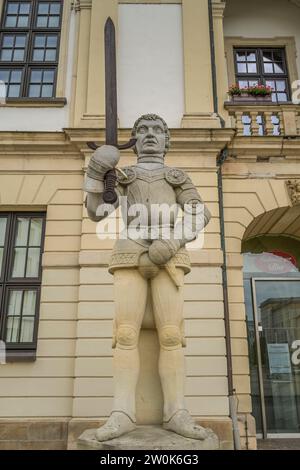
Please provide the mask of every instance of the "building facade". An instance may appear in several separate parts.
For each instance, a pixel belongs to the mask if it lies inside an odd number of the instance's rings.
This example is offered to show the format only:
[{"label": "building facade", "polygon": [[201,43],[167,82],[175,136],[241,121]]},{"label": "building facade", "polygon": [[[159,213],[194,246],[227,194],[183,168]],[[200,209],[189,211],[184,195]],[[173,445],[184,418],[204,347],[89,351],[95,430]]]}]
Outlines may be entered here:
[{"label": "building facade", "polygon": [[[119,139],[126,143],[136,117],[151,112],[162,115],[171,129],[171,145],[166,164],[187,170],[213,216],[204,233],[204,248],[190,250],[192,269],[185,284],[186,352],[186,397],[189,410],[198,421],[214,429],[220,437],[222,448],[233,448],[232,402],[236,408],[242,448],[256,449],[256,436],[300,436],[300,96],[300,2],[296,0],[225,0],[22,0],[0,0],[0,159],[0,363],[0,448],[73,449],[80,432],[108,418],[112,402],[112,358],[113,280],[107,269],[113,240],[98,238],[96,224],[89,220],[84,205],[83,180],[91,152],[86,143],[92,141],[102,144],[105,140],[104,51],[104,25],[109,15],[117,26]],[[158,344],[155,330],[144,328],[140,340],[142,369],[138,389],[138,422],[148,424],[159,423],[162,415],[162,396],[157,371]],[[249,96],[233,97],[228,94],[229,87],[236,82],[241,88],[264,85],[272,87],[271,99]],[[122,152],[121,167],[134,163],[136,156],[131,150]]]}]

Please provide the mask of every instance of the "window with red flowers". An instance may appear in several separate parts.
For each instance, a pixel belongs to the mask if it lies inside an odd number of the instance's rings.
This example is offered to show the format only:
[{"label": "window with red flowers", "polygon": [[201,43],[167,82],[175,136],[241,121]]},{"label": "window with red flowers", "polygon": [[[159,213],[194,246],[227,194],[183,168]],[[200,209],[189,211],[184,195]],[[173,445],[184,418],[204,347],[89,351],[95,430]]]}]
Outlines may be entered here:
[{"label": "window with red flowers", "polygon": [[288,72],[285,50],[284,48],[246,48],[234,48],[235,68],[236,80],[240,88],[245,88],[261,84],[271,87],[273,91],[272,98],[272,102],[286,102],[290,100],[290,90]]}]

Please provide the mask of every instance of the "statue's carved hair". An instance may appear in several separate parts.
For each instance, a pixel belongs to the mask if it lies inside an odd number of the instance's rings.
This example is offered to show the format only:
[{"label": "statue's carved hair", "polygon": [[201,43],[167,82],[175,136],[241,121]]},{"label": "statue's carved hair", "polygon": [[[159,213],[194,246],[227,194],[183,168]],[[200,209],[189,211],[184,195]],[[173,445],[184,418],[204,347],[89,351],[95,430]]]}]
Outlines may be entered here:
[{"label": "statue's carved hair", "polygon": [[[167,124],[163,118],[156,114],[145,114],[138,118],[135,123],[132,130],[132,137],[135,138],[139,124],[142,120],[150,121],[159,120],[162,122],[164,128],[166,139],[165,151],[164,155],[166,154],[170,147],[170,132]],[[136,152],[137,154],[135,146],[134,148],[135,154]]]}]

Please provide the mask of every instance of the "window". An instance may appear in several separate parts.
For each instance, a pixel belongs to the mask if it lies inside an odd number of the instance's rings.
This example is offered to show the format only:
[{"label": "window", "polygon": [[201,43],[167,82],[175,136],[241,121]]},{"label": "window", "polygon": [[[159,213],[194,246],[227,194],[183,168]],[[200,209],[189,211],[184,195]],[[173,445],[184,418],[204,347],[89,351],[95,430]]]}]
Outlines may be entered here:
[{"label": "window", "polygon": [[41,257],[43,249],[45,222],[45,214],[41,213],[0,213],[0,339],[6,343],[8,357],[18,357],[34,355],[36,349],[41,279]]},{"label": "window", "polygon": [[28,1],[14,1],[6,0],[4,3],[0,28],[0,81],[5,81],[7,98],[19,98],[24,97],[45,99],[55,97],[61,24],[63,1],[55,1],[36,0]]},{"label": "window", "polygon": [[287,102],[290,98],[289,82],[285,52],[285,48],[279,48],[275,49],[269,48],[234,48],[236,79],[242,89],[243,88],[259,84],[263,84],[272,88],[273,90],[272,98],[273,102]]}]

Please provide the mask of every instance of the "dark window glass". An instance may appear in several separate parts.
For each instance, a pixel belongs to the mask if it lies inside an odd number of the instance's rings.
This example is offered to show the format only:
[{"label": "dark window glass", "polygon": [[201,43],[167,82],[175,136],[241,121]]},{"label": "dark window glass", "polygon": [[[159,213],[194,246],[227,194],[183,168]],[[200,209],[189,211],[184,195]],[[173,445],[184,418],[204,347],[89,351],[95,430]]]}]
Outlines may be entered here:
[{"label": "dark window glass", "polygon": [[258,85],[258,80],[240,80],[238,81],[240,88],[247,88],[253,86]]},{"label": "dark window glass", "polygon": [[[62,12],[63,1],[59,0],[55,1],[36,0],[28,1],[13,1],[5,0],[0,25],[0,79],[6,83],[6,94],[8,98],[28,97],[35,98],[51,98],[55,96],[59,49]],[[38,64],[38,73],[33,76],[34,68]],[[18,69],[19,75],[13,75]],[[39,81],[36,80],[39,75]]]},{"label": "dark window glass", "polygon": [[0,339],[5,341],[8,351],[8,355],[15,350],[34,351],[36,347],[41,279],[41,258],[43,249],[45,222],[45,214],[39,213],[9,213],[0,215],[0,333]]},{"label": "dark window glass", "polygon": [[7,216],[0,216],[0,279],[2,279],[3,266],[4,252],[6,238],[7,226]]},{"label": "dark window glass", "polygon": [[35,36],[33,43],[33,55],[32,60],[35,62],[55,62],[57,58],[58,35],[39,35],[41,34]]},{"label": "dark window glass", "polygon": [[31,72],[29,84],[29,96],[36,98],[40,97],[45,98],[51,97],[53,93],[54,84],[55,80],[55,69],[33,69]]},{"label": "dark window glass", "polygon": [[236,80],[241,88],[262,84],[269,86],[273,89],[272,98],[273,102],[285,102],[290,99],[290,95],[288,73],[284,48],[275,49],[267,48],[243,48],[245,49],[236,48],[234,51],[235,58]]},{"label": "dark window glass", "polygon": [[21,85],[22,81],[23,69],[1,69],[0,67],[0,81],[3,81],[6,85],[6,87],[7,97],[12,98],[17,98],[21,96]]},{"label": "dark window glass", "polygon": [[6,28],[28,28],[29,26],[31,14],[31,2],[16,2],[6,1],[6,8],[4,7],[5,16],[4,20],[4,24]]},{"label": "dark window glass", "polygon": [[18,34],[13,35],[11,34],[3,34],[1,44],[1,51],[0,58],[1,62],[24,62],[25,58],[26,48],[26,44],[27,36],[23,34],[22,35]]},{"label": "dark window glass", "polygon": [[8,294],[7,319],[6,324],[6,330],[4,339],[6,343],[30,343],[33,341],[37,302],[37,289],[30,290],[28,289],[9,289]]},{"label": "dark window glass", "polygon": [[256,53],[254,52],[249,51],[245,50],[246,51],[240,51],[242,52],[236,54],[236,59],[237,69],[238,73],[243,73],[248,74],[257,73],[257,62]]},{"label": "dark window glass", "polygon": [[61,7],[60,2],[38,2],[38,8],[36,20],[36,26],[39,28],[58,28],[60,23]]}]

